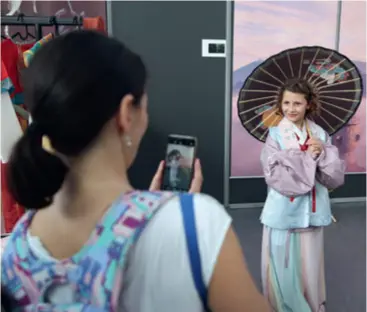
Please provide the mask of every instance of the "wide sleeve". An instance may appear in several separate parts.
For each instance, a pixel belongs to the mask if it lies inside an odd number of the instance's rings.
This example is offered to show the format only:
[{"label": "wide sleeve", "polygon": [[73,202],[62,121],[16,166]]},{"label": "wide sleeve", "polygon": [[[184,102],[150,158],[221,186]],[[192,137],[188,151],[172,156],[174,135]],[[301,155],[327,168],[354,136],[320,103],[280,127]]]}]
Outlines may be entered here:
[{"label": "wide sleeve", "polygon": [[311,191],[315,183],[315,179],[317,163],[309,154],[304,152],[299,149],[291,149],[281,150],[276,141],[269,135],[263,148],[261,155],[261,161],[266,182],[269,187],[286,196],[290,197],[303,195]]},{"label": "wide sleeve", "polygon": [[336,188],[344,184],[345,167],[345,163],[339,156],[339,152],[336,146],[332,145],[330,137],[329,136],[327,140],[323,147],[323,151],[320,155],[317,161],[317,165],[316,178],[321,184],[330,189]]}]

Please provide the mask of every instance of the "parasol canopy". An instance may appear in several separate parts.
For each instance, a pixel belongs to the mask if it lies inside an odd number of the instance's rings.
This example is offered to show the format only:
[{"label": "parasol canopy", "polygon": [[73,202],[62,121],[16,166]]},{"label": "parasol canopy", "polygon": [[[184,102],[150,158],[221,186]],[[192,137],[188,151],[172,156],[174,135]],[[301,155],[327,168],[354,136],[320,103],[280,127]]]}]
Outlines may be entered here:
[{"label": "parasol canopy", "polygon": [[311,87],[316,94],[320,105],[320,114],[311,118],[331,135],[343,127],[354,115],[361,101],[363,90],[363,84],[361,76],[355,64],[345,56],[336,51],[318,46],[309,47],[305,46],[286,50],[269,58],[258,66],[247,78],[238,96],[238,114],[242,124],[247,131],[258,140],[265,142],[269,127],[276,126],[283,117],[276,108],[280,89],[285,82],[290,79],[300,78],[308,81]]}]

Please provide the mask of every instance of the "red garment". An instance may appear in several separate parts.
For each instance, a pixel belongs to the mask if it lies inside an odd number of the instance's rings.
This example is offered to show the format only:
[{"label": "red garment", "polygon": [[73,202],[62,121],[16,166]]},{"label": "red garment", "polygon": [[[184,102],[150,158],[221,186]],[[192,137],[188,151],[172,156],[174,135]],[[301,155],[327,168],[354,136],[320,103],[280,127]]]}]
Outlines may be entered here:
[{"label": "red garment", "polygon": [[24,213],[24,208],[17,203],[13,198],[9,192],[7,187],[6,174],[7,164],[1,163],[1,190],[2,212],[4,224],[4,228],[6,233],[10,233],[18,220]]},{"label": "red garment", "polygon": [[23,91],[20,80],[20,70],[24,68],[23,53],[24,52],[32,47],[35,43],[28,44],[18,45],[13,42],[9,39],[1,41],[1,58],[2,62],[6,69],[8,75],[14,87],[14,91],[10,93],[10,95],[14,104],[24,104],[23,97]]},{"label": "red garment", "polygon": [[[315,213],[316,211],[316,191],[315,187],[313,187],[312,192],[312,212]],[[305,144],[299,144],[301,151],[307,151],[308,149],[307,141],[310,139],[309,134],[307,134],[307,137],[304,143]],[[294,197],[291,197],[290,200],[292,202],[294,201]],[[298,141],[299,141],[299,138],[297,134],[295,134]]]},{"label": "red garment", "polygon": [[99,17],[92,17],[94,18],[87,17],[83,18],[83,28],[85,29],[101,31],[102,32],[106,32],[105,25],[104,21],[102,17],[98,16]]},{"label": "red garment", "polygon": [[[19,53],[18,48],[14,43],[9,40],[2,41],[2,63],[1,80],[2,88],[1,92],[8,92],[13,95],[13,99],[15,94],[22,95],[22,89],[19,82],[18,68],[19,62]],[[4,224],[4,228],[6,232],[11,232],[14,226],[24,212],[24,208],[19,205],[13,198],[8,190],[6,178],[6,170],[8,164],[1,162],[1,208]],[[22,45],[21,49],[26,48]],[[15,83],[11,80],[14,79]]]}]

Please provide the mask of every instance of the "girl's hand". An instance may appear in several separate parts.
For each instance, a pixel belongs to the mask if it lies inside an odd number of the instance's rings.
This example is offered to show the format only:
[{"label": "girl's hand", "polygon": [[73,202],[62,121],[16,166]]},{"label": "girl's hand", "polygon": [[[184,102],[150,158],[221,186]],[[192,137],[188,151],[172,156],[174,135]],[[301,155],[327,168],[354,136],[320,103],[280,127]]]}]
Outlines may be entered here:
[{"label": "girl's hand", "polygon": [[306,143],[308,146],[308,151],[315,160],[321,153],[323,149],[323,145],[321,141],[319,139],[315,138],[310,138]]},{"label": "girl's hand", "polygon": [[323,145],[322,141],[316,138],[310,138],[306,143],[306,145],[315,147],[316,148],[321,151],[322,151],[323,147]]},{"label": "girl's hand", "polygon": [[314,160],[316,160],[319,156],[321,154],[320,150],[313,146],[309,146],[307,152],[311,155]]},{"label": "girl's hand", "polygon": [[[193,177],[190,188],[189,193],[197,193],[201,192],[202,185],[203,181],[203,178],[201,166],[199,159],[195,160]],[[165,161],[161,161],[157,170],[152,180],[149,190],[152,191],[158,191],[160,190],[163,178]]]}]

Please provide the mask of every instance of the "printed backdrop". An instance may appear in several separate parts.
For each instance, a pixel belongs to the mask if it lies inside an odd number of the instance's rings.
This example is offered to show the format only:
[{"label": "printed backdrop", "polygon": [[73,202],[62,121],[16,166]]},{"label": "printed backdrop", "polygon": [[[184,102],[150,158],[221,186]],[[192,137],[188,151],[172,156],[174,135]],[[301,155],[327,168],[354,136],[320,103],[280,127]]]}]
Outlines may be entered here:
[{"label": "printed backdrop", "polygon": [[366,77],[366,1],[343,1],[340,30],[340,34],[337,34],[337,1],[235,1],[234,10],[233,67],[232,99],[231,172],[231,177],[246,177],[263,176],[259,160],[262,144],[247,133],[241,124],[237,114],[237,99],[239,91],[248,75],[262,62],[272,55],[289,48],[308,45],[318,45],[334,49],[337,36],[340,35],[339,51],[349,57],[358,67],[364,80],[364,90],[362,102],[356,114],[346,127],[333,136],[334,144],[338,146],[341,156],[347,161],[347,172],[352,173],[366,173],[366,99],[365,95]]}]

